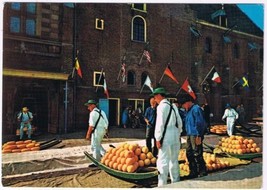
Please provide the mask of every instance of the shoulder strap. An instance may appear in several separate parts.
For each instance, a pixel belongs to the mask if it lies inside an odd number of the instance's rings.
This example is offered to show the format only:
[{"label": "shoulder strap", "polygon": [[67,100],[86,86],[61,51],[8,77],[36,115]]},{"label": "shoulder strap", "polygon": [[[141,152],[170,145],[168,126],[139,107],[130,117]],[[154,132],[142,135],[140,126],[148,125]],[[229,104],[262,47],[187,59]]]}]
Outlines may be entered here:
[{"label": "shoulder strap", "polygon": [[101,113],[101,109],[100,111],[96,110],[95,111],[99,113],[99,117],[98,118],[95,126],[92,132],[93,134],[96,129],[100,119],[100,117],[103,117]]},{"label": "shoulder strap", "polygon": [[28,118],[31,119],[29,112],[27,112]]},{"label": "shoulder strap", "polygon": [[171,105],[169,104],[170,105],[170,109],[166,122],[164,126],[164,129],[161,140],[160,141],[161,144],[163,144],[164,137],[166,132],[167,125],[169,121],[172,109],[173,109]]}]

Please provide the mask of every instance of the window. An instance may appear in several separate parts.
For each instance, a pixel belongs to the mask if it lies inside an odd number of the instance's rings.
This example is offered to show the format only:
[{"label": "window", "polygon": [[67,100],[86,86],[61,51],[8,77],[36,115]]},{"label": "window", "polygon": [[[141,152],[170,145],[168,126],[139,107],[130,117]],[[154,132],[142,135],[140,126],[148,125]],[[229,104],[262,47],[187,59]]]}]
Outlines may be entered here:
[{"label": "window", "polygon": [[208,53],[212,53],[212,42],[211,38],[207,37],[205,41],[205,52]]},{"label": "window", "polygon": [[36,4],[34,3],[27,3],[26,5],[27,9],[26,7],[27,10],[27,13],[36,14]]},{"label": "window", "polygon": [[143,112],[144,110],[144,99],[128,99],[128,105],[132,106],[133,109],[136,110],[139,104],[140,107],[140,104]]},{"label": "window", "polygon": [[20,31],[20,18],[18,17],[10,17],[10,31],[14,33],[19,33]]},{"label": "window", "polygon": [[[95,71],[93,77],[93,86],[98,86],[102,87],[104,83],[104,80],[102,76],[101,78],[101,72]],[[105,75],[104,71],[102,74]]]},{"label": "window", "polygon": [[36,3],[12,3],[10,4],[9,23],[9,32],[14,33],[20,34],[24,34],[32,36],[36,35]]},{"label": "window", "polygon": [[105,20],[96,18],[95,24],[95,28],[99,30],[104,30],[104,21]]},{"label": "window", "polygon": [[29,19],[27,19],[26,22],[26,34],[31,35],[35,35],[36,31],[35,32],[35,27],[36,25],[35,20]]},{"label": "window", "polygon": [[226,15],[224,15],[220,17],[220,26],[225,27],[227,27],[227,19]]},{"label": "window", "polygon": [[136,3],[134,4],[132,4],[132,9],[138,10],[141,11],[146,11],[146,4]]},{"label": "window", "polygon": [[20,3],[11,3],[11,9],[16,10],[20,10]]},{"label": "window", "polygon": [[239,50],[239,46],[236,42],[236,44],[234,44],[233,51],[233,57],[237,59],[239,58],[240,54]]},{"label": "window", "polygon": [[146,40],[145,25],[145,21],[142,17],[138,16],[135,16],[132,21],[132,40],[136,41],[145,42]]},{"label": "window", "polygon": [[130,85],[135,85],[135,81],[136,77],[134,72],[132,71],[128,71],[127,78],[127,84]]}]

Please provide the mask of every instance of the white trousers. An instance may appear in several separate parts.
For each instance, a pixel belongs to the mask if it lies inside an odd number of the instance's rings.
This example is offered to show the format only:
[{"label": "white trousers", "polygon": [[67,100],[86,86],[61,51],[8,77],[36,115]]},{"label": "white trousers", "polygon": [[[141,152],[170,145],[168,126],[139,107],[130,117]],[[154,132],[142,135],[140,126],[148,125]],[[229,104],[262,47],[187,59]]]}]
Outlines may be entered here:
[{"label": "white trousers", "polygon": [[232,136],[233,135],[233,131],[235,122],[236,119],[233,117],[227,117],[227,122],[226,120],[227,128],[227,132],[228,136]]},{"label": "white trousers", "polygon": [[180,148],[180,144],[177,144],[169,145],[165,143],[166,144],[165,146],[163,142],[163,146],[159,149],[157,163],[157,168],[159,172],[158,179],[158,187],[162,186],[167,184],[168,175],[170,172],[171,183],[174,183],[180,181],[180,170],[178,160],[178,156]]},{"label": "white trousers", "polygon": [[91,139],[91,148],[93,155],[93,156],[96,160],[100,161],[101,157],[102,154],[102,156],[104,155],[106,151],[105,150],[101,144],[101,143],[106,132],[105,130],[100,130],[102,129],[98,130],[96,129],[94,133],[92,134]]}]

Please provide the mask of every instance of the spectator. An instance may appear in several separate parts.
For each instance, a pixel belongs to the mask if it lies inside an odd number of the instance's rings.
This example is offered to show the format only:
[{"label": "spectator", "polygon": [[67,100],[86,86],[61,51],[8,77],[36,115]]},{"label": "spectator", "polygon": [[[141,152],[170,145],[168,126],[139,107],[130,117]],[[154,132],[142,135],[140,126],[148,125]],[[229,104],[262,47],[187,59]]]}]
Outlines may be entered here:
[{"label": "spectator", "polygon": [[[145,112],[144,119],[146,123],[146,145],[148,148],[150,152],[152,152],[155,157],[157,156],[158,151],[156,145],[156,140],[154,136],[155,129],[156,117],[156,104],[157,104],[154,98],[150,98],[150,107],[147,108]],[[154,146],[152,150],[152,144],[151,142],[153,138]]]},{"label": "spectator", "polygon": [[129,124],[129,108],[131,107],[127,107],[123,110],[122,117],[122,122],[123,128],[127,128],[127,127]]},{"label": "spectator", "polygon": [[32,128],[31,121],[33,120],[33,116],[31,112],[28,111],[30,110],[26,107],[23,107],[21,112],[18,113],[17,118],[17,119],[20,123],[20,137],[21,141],[23,139],[24,131],[24,127],[27,127],[28,137],[28,139],[31,139]]},{"label": "spectator", "polygon": [[245,122],[245,113],[246,115],[245,110],[243,104],[241,104],[237,106],[236,111],[238,114],[238,121],[241,125],[242,124]]},{"label": "spectator", "polygon": [[207,125],[207,129],[206,133],[209,134],[210,134],[210,115],[211,113],[209,104],[206,102],[206,103],[202,105],[203,110],[204,114],[204,117]]},{"label": "spectator", "polygon": [[185,124],[186,111],[182,106],[181,104],[178,100],[174,102],[174,103],[178,109],[180,116],[182,120],[182,127],[183,125],[182,130],[181,136],[185,136],[186,135]]}]

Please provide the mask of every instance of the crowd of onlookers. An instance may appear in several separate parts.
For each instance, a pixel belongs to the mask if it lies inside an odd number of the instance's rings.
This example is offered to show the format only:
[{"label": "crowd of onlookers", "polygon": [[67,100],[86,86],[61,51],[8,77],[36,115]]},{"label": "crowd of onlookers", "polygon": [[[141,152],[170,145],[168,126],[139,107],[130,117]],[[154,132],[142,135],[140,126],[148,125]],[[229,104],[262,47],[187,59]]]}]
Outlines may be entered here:
[{"label": "crowd of onlookers", "polygon": [[134,110],[132,107],[133,106],[129,106],[124,109],[122,115],[122,122],[123,128],[130,128],[128,127],[134,128],[138,128],[143,127],[145,126],[143,113],[142,106],[143,105],[138,104],[137,107],[138,108]]}]

